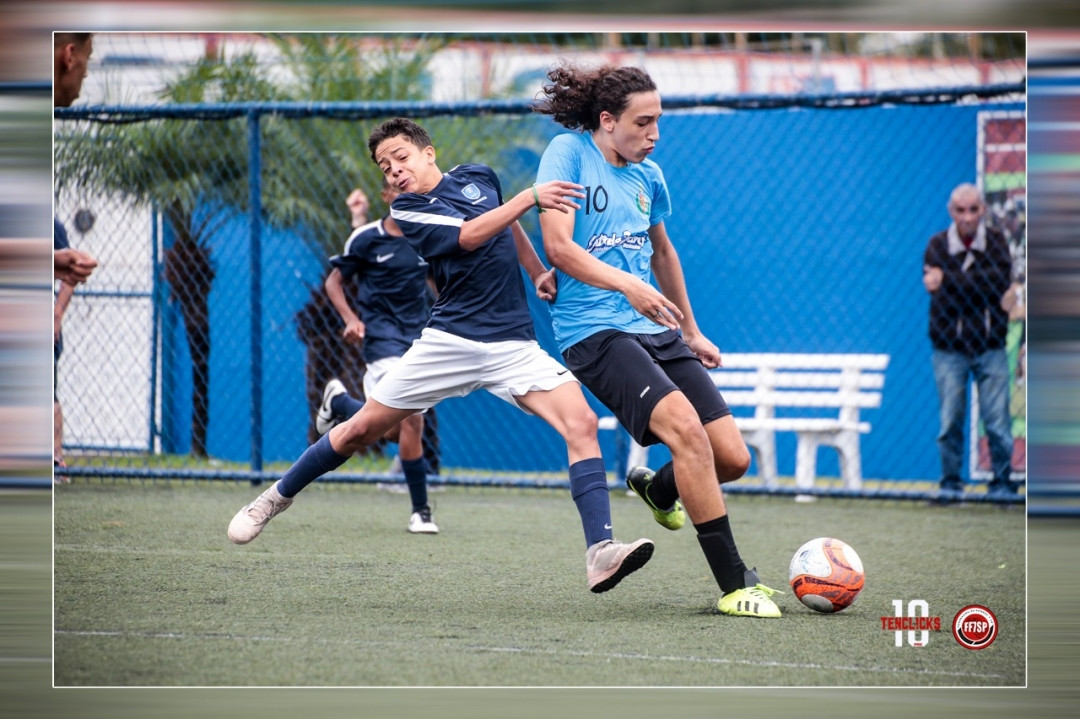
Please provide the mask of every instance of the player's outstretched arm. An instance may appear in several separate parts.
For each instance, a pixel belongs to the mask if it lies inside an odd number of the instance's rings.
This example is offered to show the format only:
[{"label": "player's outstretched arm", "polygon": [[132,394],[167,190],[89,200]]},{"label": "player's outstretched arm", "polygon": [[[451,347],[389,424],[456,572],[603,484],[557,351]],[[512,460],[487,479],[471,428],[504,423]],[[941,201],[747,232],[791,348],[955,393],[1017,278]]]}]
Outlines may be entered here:
[{"label": "player's outstretched arm", "polygon": [[502,205],[462,224],[459,236],[459,245],[468,252],[477,248],[513,223],[534,207],[541,210],[556,210],[562,213],[568,213],[581,207],[571,198],[584,198],[581,185],[560,181],[553,181],[539,185],[536,185],[520,192]]}]

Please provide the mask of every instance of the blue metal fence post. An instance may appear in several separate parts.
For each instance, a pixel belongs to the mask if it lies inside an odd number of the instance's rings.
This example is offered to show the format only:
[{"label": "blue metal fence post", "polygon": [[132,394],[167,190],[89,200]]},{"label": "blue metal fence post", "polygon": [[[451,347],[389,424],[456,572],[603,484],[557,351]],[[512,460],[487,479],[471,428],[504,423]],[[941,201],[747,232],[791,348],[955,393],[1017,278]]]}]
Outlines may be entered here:
[{"label": "blue metal fence post", "polygon": [[[249,200],[251,292],[251,470],[255,473],[261,472],[263,467],[262,446],[262,389],[261,278],[261,156],[260,113],[255,108],[248,112],[249,168]],[[251,484],[258,484],[261,480],[253,480]]]},{"label": "blue metal fence post", "polygon": [[161,428],[157,420],[158,359],[161,335],[161,317],[164,298],[163,263],[161,257],[161,234],[158,229],[162,218],[156,203],[151,209],[151,264],[152,268],[151,315],[150,379],[148,437],[147,451],[150,456],[158,452],[157,440],[161,435]]}]

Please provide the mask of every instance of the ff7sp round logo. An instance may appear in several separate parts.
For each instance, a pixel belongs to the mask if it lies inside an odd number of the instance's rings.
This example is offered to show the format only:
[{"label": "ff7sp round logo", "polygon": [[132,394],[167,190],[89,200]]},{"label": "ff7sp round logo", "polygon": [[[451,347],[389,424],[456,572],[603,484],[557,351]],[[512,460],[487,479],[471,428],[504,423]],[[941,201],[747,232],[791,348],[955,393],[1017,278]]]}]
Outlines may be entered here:
[{"label": "ff7sp round logo", "polygon": [[960,645],[971,650],[981,650],[991,645],[998,635],[998,623],[995,615],[986,607],[979,605],[969,605],[958,612],[953,621],[952,628],[953,636]]}]

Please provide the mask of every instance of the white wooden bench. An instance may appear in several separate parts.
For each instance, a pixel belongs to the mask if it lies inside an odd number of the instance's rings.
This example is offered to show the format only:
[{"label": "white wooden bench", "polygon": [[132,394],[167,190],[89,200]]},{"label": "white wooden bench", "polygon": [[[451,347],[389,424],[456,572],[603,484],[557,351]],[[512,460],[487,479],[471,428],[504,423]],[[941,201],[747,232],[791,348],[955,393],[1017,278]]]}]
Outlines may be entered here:
[{"label": "white wooden bench", "polygon": [[[858,489],[862,482],[860,436],[872,430],[870,424],[860,418],[860,410],[880,407],[889,355],[879,354],[728,353],[723,355],[724,367],[709,371],[715,384],[737,416],[736,422],[748,446],[756,455],[759,477],[766,486],[773,487],[777,482],[776,432],[794,432],[797,437],[795,485],[800,488],[811,488],[817,475],[817,448],[829,445],[838,451],[841,477],[845,488]],[[647,450],[631,440],[626,465],[647,464]],[[804,415],[807,408],[831,410],[827,416],[786,416],[789,410],[801,410]],[[600,429],[619,429],[613,417],[600,419]],[[737,408],[754,407],[754,416],[739,416]]]}]

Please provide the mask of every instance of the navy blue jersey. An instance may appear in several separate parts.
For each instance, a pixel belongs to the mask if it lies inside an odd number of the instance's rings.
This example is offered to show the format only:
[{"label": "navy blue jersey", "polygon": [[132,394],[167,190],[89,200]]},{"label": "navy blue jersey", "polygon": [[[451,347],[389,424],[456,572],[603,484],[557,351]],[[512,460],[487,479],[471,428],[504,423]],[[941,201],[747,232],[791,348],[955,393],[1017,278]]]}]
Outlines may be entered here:
[{"label": "navy blue jersey", "polygon": [[427,194],[404,193],[393,201],[391,214],[419,254],[431,265],[438,294],[428,326],[474,341],[535,340],[535,334],[512,232],[508,227],[471,252],[459,245],[460,228],[463,223],[502,205],[501,187],[495,172],[488,166],[477,164],[458,165],[446,173],[438,185]]},{"label": "navy blue jersey", "polygon": [[[65,227],[61,221],[54,216],[54,251],[70,248],[68,235]],[[59,359],[63,349],[63,343],[62,334],[59,334],[54,340],[54,359]]]},{"label": "navy blue jersey", "polygon": [[59,219],[54,216],[54,251],[57,250],[66,249],[70,247],[68,236],[66,229]]},{"label": "navy blue jersey", "polygon": [[343,278],[358,277],[358,288],[355,298],[359,316],[366,325],[362,352],[365,362],[370,363],[383,358],[401,356],[420,335],[430,316],[430,293],[426,280],[429,267],[405,238],[387,233],[382,219],[356,228],[347,240],[343,253],[330,258],[331,265],[340,270]]}]

